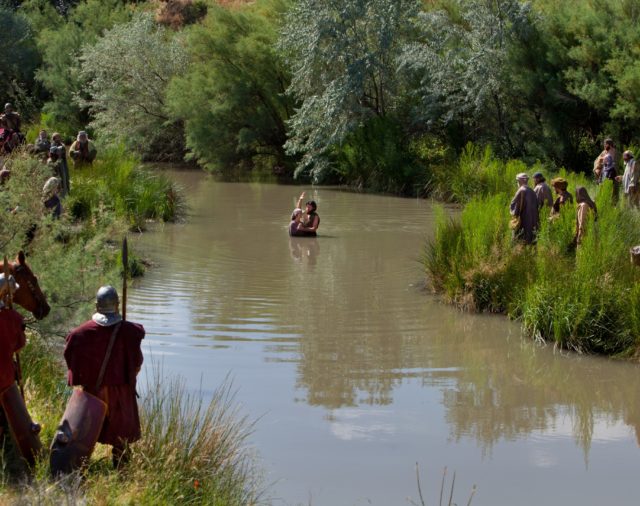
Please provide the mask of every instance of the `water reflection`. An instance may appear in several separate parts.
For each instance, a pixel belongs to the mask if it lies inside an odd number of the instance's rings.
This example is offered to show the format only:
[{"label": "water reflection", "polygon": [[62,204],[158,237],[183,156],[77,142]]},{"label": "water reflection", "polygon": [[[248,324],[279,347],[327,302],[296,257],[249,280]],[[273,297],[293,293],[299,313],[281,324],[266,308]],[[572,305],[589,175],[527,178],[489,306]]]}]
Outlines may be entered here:
[{"label": "water reflection", "polygon": [[320,251],[320,244],[317,238],[311,237],[306,238],[298,237],[289,237],[289,243],[291,258],[296,262],[307,265],[311,267],[315,266],[317,262],[317,257]]},{"label": "water reflection", "polygon": [[[251,401],[270,410],[278,398],[278,416],[290,421],[282,426],[285,432],[300,430],[294,405],[322,412],[322,426],[315,425],[316,431],[328,430],[335,440],[383,449],[386,443],[415,437],[421,424],[442,422],[449,444],[464,445],[468,440],[486,460],[501,442],[533,442],[532,465],[542,468],[556,465],[558,457],[545,446],[559,438],[573,437],[587,460],[594,442],[640,440],[640,376],[636,365],[589,357],[565,356],[521,339],[518,325],[493,316],[459,314],[419,288],[421,273],[417,258],[434,216],[427,202],[350,194],[323,190],[313,196],[321,203],[322,225],[318,239],[287,237],[289,210],[281,203],[295,200],[299,189],[264,185],[200,184],[200,176],[183,175],[195,213],[186,225],[166,226],[161,233],[144,235],[142,246],[159,264],[131,294],[132,314],[145,322],[153,350],[173,354],[168,357],[181,373],[192,374],[196,388],[207,370],[253,371],[251,378],[272,395],[266,400],[258,395]],[[315,441],[304,441],[313,449]]]}]

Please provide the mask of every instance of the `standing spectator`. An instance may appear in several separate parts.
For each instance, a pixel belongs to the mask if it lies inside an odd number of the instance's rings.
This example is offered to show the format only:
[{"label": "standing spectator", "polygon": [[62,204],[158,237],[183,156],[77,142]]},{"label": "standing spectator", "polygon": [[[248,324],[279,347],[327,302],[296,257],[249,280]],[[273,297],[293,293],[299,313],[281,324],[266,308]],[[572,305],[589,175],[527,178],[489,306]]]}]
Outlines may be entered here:
[{"label": "standing spectator", "polygon": [[528,175],[525,173],[521,173],[516,176],[518,188],[510,205],[510,212],[515,221],[513,231],[514,239],[522,241],[526,244],[532,244],[535,240],[535,236],[538,228],[539,222],[538,201],[535,193],[528,185]]},{"label": "standing spectator", "polygon": [[576,246],[580,244],[585,233],[587,224],[591,216],[593,216],[595,222],[597,219],[597,208],[587,191],[585,187],[576,187],[577,214],[576,219],[576,232],[574,242]]},{"label": "standing spectator", "polygon": [[627,150],[623,154],[623,159],[625,163],[624,175],[615,177],[617,182],[622,182],[622,185],[626,202],[632,207],[638,207],[639,196],[640,192],[638,188],[638,175],[637,166],[634,158],[632,152]]},{"label": "standing spectator", "polygon": [[554,215],[558,215],[561,209],[565,204],[569,203],[573,203],[573,197],[567,190],[568,186],[568,182],[563,178],[554,178],[551,182],[551,184],[554,188],[555,191],[558,196],[555,200],[553,204],[551,214]]},{"label": "standing spectator", "polygon": [[546,206],[551,208],[553,204],[553,199],[551,190],[549,186],[547,185],[546,180],[541,172],[537,172],[533,175],[534,185],[535,183],[534,191],[536,195],[538,202],[538,208],[541,209]]}]

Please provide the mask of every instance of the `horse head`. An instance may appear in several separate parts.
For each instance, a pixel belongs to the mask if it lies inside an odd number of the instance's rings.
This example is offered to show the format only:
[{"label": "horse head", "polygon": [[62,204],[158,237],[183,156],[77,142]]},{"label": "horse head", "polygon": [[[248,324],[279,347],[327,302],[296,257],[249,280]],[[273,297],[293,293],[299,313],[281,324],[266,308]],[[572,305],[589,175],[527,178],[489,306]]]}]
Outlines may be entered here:
[{"label": "horse head", "polygon": [[36,319],[41,320],[49,314],[50,308],[39,286],[37,278],[26,263],[24,251],[20,251],[15,262],[9,262],[9,273],[13,276],[20,287],[13,295],[13,301],[33,314]]}]

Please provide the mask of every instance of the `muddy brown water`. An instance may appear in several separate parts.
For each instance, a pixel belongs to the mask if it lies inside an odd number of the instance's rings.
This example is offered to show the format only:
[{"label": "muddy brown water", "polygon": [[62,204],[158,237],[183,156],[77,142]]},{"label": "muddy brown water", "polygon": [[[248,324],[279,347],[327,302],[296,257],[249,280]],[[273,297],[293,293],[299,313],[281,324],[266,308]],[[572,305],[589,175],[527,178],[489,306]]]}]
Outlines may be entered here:
[{"label": "muddy brown water", "polygon": [[498,316],[460,314],[423,289],[420,251],[433,230],[434,210],[428,201],[347,193],[329,189],[310,190],[322,220],[318,239],[289,239],[286,226],[300,188],[274,185],[217,183],[198,172],[169,172],[187,191],[191,212],[187,223],[159,226],[135,240],[136,247],[158,264],[130,291],[129,317],[146,325],[146,372],[151,359],[162,363],[165,374],[182,374],[190,388],[207,396],[230,374],[243,412],[258,421],[250,442],[258,450],[274,504],[353,505],[399,505],[419,502],[414,470],[418,462],[426,504],[437,504],[443,467],[456,472],[455,503],[466,504],[473,483],[479,486],[472,505],[634,505],[640,503],[640,367],[600,358],[560,354],[522,338],[518,325]]}]

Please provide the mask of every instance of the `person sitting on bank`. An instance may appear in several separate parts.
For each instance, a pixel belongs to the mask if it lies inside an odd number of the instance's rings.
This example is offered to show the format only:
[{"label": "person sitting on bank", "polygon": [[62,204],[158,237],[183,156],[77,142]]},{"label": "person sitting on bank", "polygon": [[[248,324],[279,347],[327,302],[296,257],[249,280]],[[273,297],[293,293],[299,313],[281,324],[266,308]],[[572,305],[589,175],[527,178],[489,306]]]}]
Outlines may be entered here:
[{"label": "person sitting on bank", "polygon": [[6,103],[4,107],[4,114],[0,115],[0,126],[17,134],[19,134],[21,130],[21,119],[20,114],[15,111],[11,103]]},{"label": "person sitting on bank", "polygon": [[[116,289],[111,286],[103,286],[98,290],[96,298],[96,312],[89,321],[74,329],[67,335],[64,356],[68,369],[68,384],[72,386],[80,386],[87,392],[103,400],[108,406],[107,414],[97,441],[112,446],[112,458],[114,467],[118,467],[128,461],[128,445],[140,439],[141,429],[136,394],[136,379],[143,362],[141,343],[145,335],[144,327],[139,324],[123,320],[119,310],[119,298]],[[96,392],[96,384],[112,335],[115,331],[115,341],[107,361],[101,387]]]},{"label": "person sitting on bank", "polygon": [[534,185],[535,185],[534,189],[538,202],[538,209],[541,209],[546,206],[550,208],[553,206],[553,198],[552,193],[550,188],[546,182],[546,180],[541,172],[536,172],[533,176]]},{"label": "person sitting on bank", "polygon": [[47,133],[45,129],[39,131],[38,137],[34,144],[34,149],[35,153],[41,153],[48,154],[51,144]]},{"label": "person sitting on bank", "polygon": [[61,182],[57,177],[51,177],[46,182],[43,188],[43,195],[42,199],[45,209],[50,212],[54,219],[58,219],[62,213],[62,207],[59,195]]},{"label": "person sitting on bank", "polygon": [[538,203],[536,194],[528,185],[529,176],[525,173],[521,173],[516,176],[518,188],[510,204],[510,215],[518,221],[513,231],[514,239],[522,241],[526,244],[531,244],[535,241],[535,237],[539,223]]},{"label": "person sitting on bank", "polygon": [[[305,235],[310,236],[316,236],[320,221],[319,215],[317,213],[317,205],[315,201],[312,200],[305,203],[305,210],[303,214],[302,221],[303,226],[306,230]],[[300,196],[296,206],[296,208],[301,208],[301,204],[305,196],[305,191]]]},{"label": "person sitting on bank", "polygon": [[573,197],[567,190],[568,186],[568,182],[563,178],[560,177],[552,179],[551,183],[557,195],[558,195],[553,204],[551,214],[554,215],[558,215],[561,209],[565,204],[569,203],[569,204],[573,203]]},{"label": "person sitting on bank", "polygon": [[77,139],[72,144],[70,148],[69,153],[74,162],[74,167],[79,168],[83,166],[92,164],[97,155],[97,151],[93,143],[93,141],[89,140],[88,135],[86,131],[80,131],[77,136]]},{"label": "person sitting on bank", "polygon": [[575,245],[579,245],[584,237],[587,225],[590,220],[591,216],[593,216],[593,222],[597,221],[598,214],[596,205],[589,195],[585,187],[579,186],[581,187],[576,187],[576,201],[577,205],[576,228],[575,238],[574,241]]},{"label": "person sitting on bank", "polygon": [[622,182],[623,190],[627,203],[632,207],[638,207],[640,192],[638,181],[638,169],[632,152],[628,150],[623,153],[623,159],[625,163],[624,175],[615,177],[617,182]]}]

